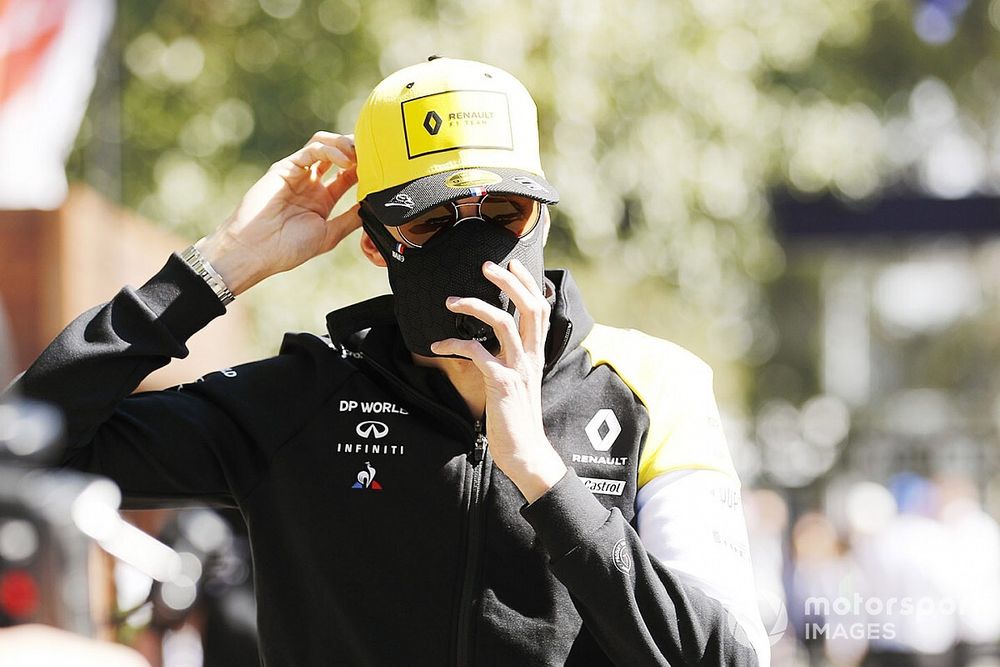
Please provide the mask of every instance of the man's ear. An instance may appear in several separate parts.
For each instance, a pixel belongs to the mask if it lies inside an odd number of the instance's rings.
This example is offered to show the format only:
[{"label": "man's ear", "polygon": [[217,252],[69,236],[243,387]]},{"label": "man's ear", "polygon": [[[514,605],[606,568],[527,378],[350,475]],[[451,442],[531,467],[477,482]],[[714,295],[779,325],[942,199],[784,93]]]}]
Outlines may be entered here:
[{"label": "man's ear", "polygon": [[387,268],[387,263],[372,240],[363,228],[360,239],[360,246],[361,250],[371,263],[378,267]]}]

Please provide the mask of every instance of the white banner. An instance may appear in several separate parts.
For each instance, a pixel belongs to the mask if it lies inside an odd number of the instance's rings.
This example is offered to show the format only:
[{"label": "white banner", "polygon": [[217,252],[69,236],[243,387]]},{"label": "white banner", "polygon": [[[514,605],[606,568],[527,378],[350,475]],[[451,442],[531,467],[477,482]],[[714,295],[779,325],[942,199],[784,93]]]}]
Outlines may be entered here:
[{"label": "white banner", "polygon": [[114,0],[0,0],[0,210],[30,209],[49,210],[59,208],[67,194],[65,162],[72,148],[94,84],[100,48],[113,25]]}]

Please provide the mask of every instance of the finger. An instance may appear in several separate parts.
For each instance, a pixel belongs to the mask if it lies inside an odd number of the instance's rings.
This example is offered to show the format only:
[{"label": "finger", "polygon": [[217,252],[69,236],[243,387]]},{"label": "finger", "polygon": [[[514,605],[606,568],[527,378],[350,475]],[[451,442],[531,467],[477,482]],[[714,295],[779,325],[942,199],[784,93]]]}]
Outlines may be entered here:
[{"label": "finger", "polygon": [[324,174],[329,170],[333,163],[327,160],[323,160],[313,163],[309,166],[306,169],[310,181],[315,182],[321,181]]},{"label": "finger", "polygon": [[324,241],[323,252],[328,251],[337,246],[342,240],[361,227],[362,223],[359,213],[360,204],[355,204],[354,206],[328,221],[326,231],[326,237]]},{"label": "finger", "polygon": [[490,354],[479,341],[456,339],[452,338],[432,343],[431,351],[439,355],[452,355],[466,358],[473,362],[479,371],[485,375],[495,375],[503,366],[494,355]]},{"label": "finger", "polygon": [[544,299],[544,295],[535,278],[521,262],[516,259],[512,259],[508,264],[508,270],[515,275],[521,284],[525,286],[531,294]]},{"label": "finger", "polygon": [[501,349],[510,362],[516,362],[517,357],[523,352],[523,345],[513,318],[510,314],[477,298],[471,297],[464,298],[456,297],[449,297],[446,301],[446,307],[453,312],[469,315],[474,317],[493,328],[495,334],[501,345]]},{"label": "finger", "polygon": [[280,162],[289,162],[291,166],[307,170],[315,163],[324,161],[332,163],[343,169],[347,169],[354,166],[354,161],[345,154],[340,148],[318,141],[313,141]]},{"label": "finger", "polygon": [[356,153],[353,134],[343,135],[325,131],[317,131],[310,139],[309,143],[314,142],[318,142],[335,147],[356,162]]},{"label": "finger", "polygon": [[334,202],[339,201],[349,188],[356,184],[358,179],[356,167],[353,167],[340,171],[335,178],[326,185],[327,190],[332,197]]},{"label": "finger", "polygon": [[[520,313],[520,335],[525,349],[537,354],[543,350],[548,316],[548,304],[542,296],[530,273],[516,260],[510,260],[507,270],[491,262],[485,263],[483,269],[484,276],[507,294]],[[526,279],[533,289],[524,284]],[[521,275],[515,272],[519,270]]]},{"label": "finger", "polygon": [[520,313],[520,318],[519,334],[525,349],[534,349],[537,335],[538,319],[534,313],[532,295],[510,271],[492,262],[485,262],[482,271],[485,277],[507,294],[511,301]]},{"label": "finger", "polygon": [[551,305],[545,297],[544,290],[538,283],[535,278],[519,260],[513,259],[508,265],[508,270],[515,275],[522,284],[526,286],[529,291],[537,301],[536,302],[540,310],[541,332],[541,342],[543,346],[548,331],[551,311]]}]

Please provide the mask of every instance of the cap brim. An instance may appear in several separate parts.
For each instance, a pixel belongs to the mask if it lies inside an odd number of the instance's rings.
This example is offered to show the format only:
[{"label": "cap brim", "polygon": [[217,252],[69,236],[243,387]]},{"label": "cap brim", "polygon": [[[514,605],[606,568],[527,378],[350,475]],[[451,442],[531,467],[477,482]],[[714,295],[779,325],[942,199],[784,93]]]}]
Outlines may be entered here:
[{"label": "cap brim", "polygon": [[[541,176],[524,170],[508,168],[472,168],[466,167],[419,178],[406,183],[369,194],[364,200],[378,220],[387,226],[398,226],[431,209],[454,199],[488,193],[497,193],[518,195],[533,199],[545,204],[558,204],[559,198],[557,190]],[[459,175],[471,172],[482,178],[468,178],[463,180]]]}]

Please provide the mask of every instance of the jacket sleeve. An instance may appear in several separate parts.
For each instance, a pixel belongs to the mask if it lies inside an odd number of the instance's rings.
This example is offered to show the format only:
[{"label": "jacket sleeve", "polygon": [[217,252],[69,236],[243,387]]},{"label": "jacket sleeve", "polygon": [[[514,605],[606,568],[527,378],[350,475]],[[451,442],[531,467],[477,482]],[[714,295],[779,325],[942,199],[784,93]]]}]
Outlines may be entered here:
[{"label": "jacket sleeve", "polygon": [[71,323],[8,390],[57,406],[65,418],[64,448],[60,465],[111,477],[122,489],[126,507],[152,507],[192,499],[230,505],[262,475],[264,457],[259,445],[235,418],[221,385],[232,381],[236,371],[229,369],[171,390],[132,394],[143,378],[172,359],[187,356],[186,340],[225,310],[206,283],[174,254],[157,274],[139,289],[123,288],[110,302],[88,311]]},{"label": "jacket sleeve", "polygon": [[[760,620],[748,551],[745,523],[739,501],[739,483],[729,459],[712,390],[710,369],[693,355],[659,348],[645,360],[672,358],[676,363],[664,364],[671,382],[648,383],[629,376],[627,363],[616,364],[616,370],[649,408],[651,426],[640,462],[636,530],[616,508],[607,510],[571,470],[551,490],[521,510],[549,554],[552,573],[566,586],[588,629],[615,664],[730,665],[769,665],[769,643]],[[633,340],[632,350],[643,352],[643,342]]]}]

